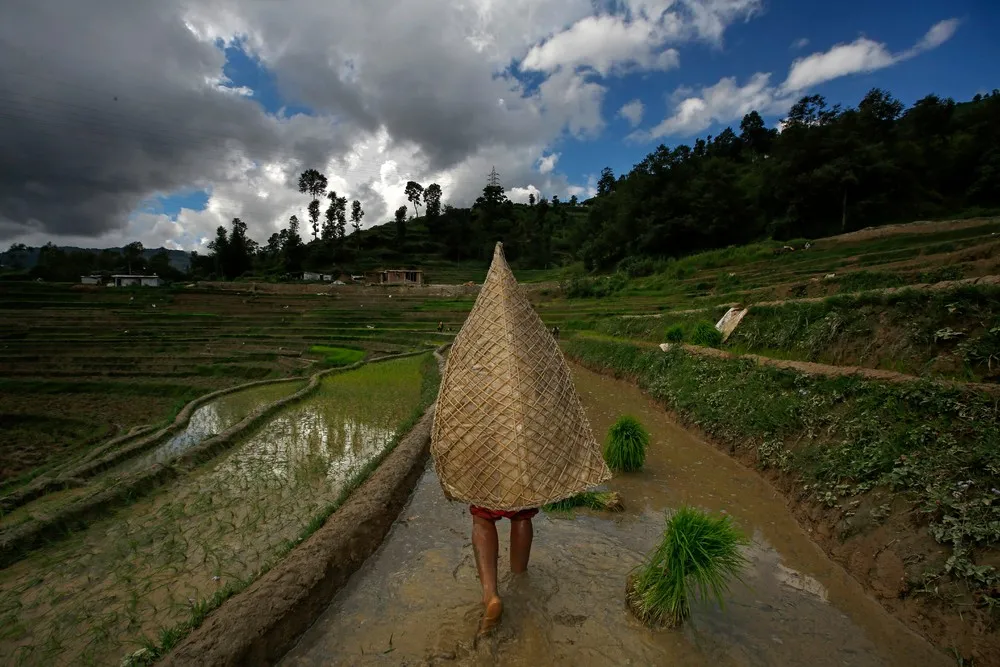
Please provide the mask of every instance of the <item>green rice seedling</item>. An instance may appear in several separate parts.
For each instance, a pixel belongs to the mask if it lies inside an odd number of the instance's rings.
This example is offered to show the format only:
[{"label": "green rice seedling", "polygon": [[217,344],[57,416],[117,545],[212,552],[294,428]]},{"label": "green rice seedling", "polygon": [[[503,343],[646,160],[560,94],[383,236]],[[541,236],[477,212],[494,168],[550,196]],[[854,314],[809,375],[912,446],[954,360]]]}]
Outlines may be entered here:
[{"label": "green rice seedling", "polygon": [[616,472],[630,472],[640,470],[643,466],[649,441],[649,433],[637,419],[631,416],[623,415],[610,427],[603,449],[603,456],[610,469]]},{"label": "green rice seedling", "polygon": [[679,324],[675,324],[667,329],[665,335],[667,341],[674,343],[678,343],[683,341],[684,335],[683,327]]},{"label": "green rice seedling", "polygon": [[701,321],[696,324],[693,332],[691,336],[691,342],[696,345],[700,345],[710,347],[719,347],[722,343],[722,333],[713,325],[709,322],[705,321]]},{"label": "green rice seedling", "polygon": [[619,493],[610,491],[598,492],[587,491],[565,499],[542,506],[543,511],[562,513],[569,512],[578,507],[583,507],[602,511],[619,512],[625,510]]},{"label": "green rice seedling", "polygon": [[362,360],[366,353],[364,350],[353,349],[349,348],[320,345],[315,345],[310,347],[309,352],[322,355],[324,363],[331,366],[344,366],[352,364]]},{"label": "green rice seedling", "polygon": [[748,562],[739,547],[750,542],[733,524],[730,516],[716,517],[684,505],[669,517],[661,543],[627,580],[626,597],[629,607],[638,618],[647,625],[676,627],[689,617],[691,599],[697,595],[701,599],[715,598],[721,607],[731,579],[738,578]]}]

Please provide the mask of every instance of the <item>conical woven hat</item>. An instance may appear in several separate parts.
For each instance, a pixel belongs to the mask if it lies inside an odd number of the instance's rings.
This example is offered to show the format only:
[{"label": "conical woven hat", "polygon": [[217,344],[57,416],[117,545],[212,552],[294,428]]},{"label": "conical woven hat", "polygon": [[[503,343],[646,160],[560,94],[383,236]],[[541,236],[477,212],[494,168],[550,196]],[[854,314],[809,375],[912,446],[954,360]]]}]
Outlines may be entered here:
[{"label": "conical woven hat", "polygon": [[433,427],[431,450],[446,497],[495,510],[521,510],[567,498],[611,478],[593,435],[560,349],[518,286],[497,243],[493,262],[478,298],[451,349],[440,388]]}]

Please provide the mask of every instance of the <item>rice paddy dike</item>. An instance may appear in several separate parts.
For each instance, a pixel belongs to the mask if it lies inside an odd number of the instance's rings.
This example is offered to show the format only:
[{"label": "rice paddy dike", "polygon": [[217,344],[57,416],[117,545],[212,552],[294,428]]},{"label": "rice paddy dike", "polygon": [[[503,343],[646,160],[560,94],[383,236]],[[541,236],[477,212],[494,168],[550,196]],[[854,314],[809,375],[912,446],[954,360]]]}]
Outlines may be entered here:
[{"label": "rice paddy dike", "polygon": [[[173,472],[133,497],[88,517],[0,570],[0,663],[89,662],[112,665],[139,648],[159,657],[216,607],[286,555],[379,460],[363,450],[347,464],[349,483],[339,474],[345,440],[384,443],[384,429],[406,430],[407,418],[431,399],[428,368],[401,382],[400,399],[383,401],[378,386],[354,374],[428,357],[388,361],[339,374],[342,365],[398,353],[419,353],[450,341],[475,301],[475,290],[232,284],[120,290],[55,284],[0,283],[0,502],[36,487],[45,492],[0,513],[0,532],[22,529],[114,488],[118,481]],[[558,326],[566,354],[595,370],[628,378],[731,456],[756,469],[782,493],[811,537],[887,609],[943,651],[977,665],[996,664],[1000,519],[997,394],[986,390],[997,384],[997,277],[1000,273],[1000,219],[977,219],[866,230],[806,244],[769,242],[636,267],[620,274],[525,286],[547,326]],[[699,322],[714,322],[736,303],[751,309],[721,350],[658,349],[669,337],[689,345]],[[246,420],[260,407],[289,399],[320,371],[332,371],[310,397],[281,406],[240,435],[195,457],[191,453]],[[154,438],[200,396],[263,380],[284,381],[240,390],[196,406],[176,429]],[[270,499],[293,519],[278,527],[269,510],[261,517],[238,497]],[[332,430],[326,425],[364,416],[371,405],[381,426]],[[792,364],[816,362],[824,368],[770,368],[744,354]],[[902,373],[903,381],[859,377],[856,368]],[[338,378],[354,378],[362,389],[322,394]],[[346,409],[325,417],[303,411],[324,395],[324,410]],[[291,439],[310,443],[303,449],[276,446]],[[252,523],[276,531],[261,538]],[[116,600],[105,610],[99,595]]]}]

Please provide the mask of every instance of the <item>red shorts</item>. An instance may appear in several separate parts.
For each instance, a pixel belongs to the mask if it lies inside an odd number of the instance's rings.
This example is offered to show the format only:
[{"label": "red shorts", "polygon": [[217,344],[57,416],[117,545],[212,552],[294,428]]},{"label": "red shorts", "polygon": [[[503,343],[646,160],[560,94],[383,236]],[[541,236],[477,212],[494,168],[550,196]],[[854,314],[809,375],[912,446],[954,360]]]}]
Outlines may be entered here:
[{"label": "red shorts", "polygon": [[511,520],[517,520],[530,519],[538,513],[538,508],[527,509],[515,511],[497,510],[492,510],[473,505],[470,505],[470,513],[474,516],[479,517],[494,522],[504,518]]}]

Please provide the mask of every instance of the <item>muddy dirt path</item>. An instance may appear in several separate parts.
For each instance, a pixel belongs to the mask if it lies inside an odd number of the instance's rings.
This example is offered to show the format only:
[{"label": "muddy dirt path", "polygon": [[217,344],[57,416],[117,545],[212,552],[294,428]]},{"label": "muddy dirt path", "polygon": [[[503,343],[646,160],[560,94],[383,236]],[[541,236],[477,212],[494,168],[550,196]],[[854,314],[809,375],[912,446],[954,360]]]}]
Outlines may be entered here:
[{"label": "muddy dirt path", "polygon": [[[779,359],[751,353],[735,354],[723,350],[701,346],[684,345],[685,350],[703,356],[730,359],[748,359],[760,364],[777,368],[795,370],[806,374],[830,377],[851,376],[858,376],[877,381],[901,383],[928,382],[928,378],[881,369],[855,366],[840,366],[801,361]],[[959,389],[981,391],[1000,395],[1000,385],[995,384],[968,382],[936,378],[932,382]]]},{"label": "muddy dirt path", "polygon": [[[475,665],[597,665],[622,664],[725,665],[928,665],[949,665],[949,660],[886,613],[845,571],[825,557],[787,510],[780,496],[763,479],[677,426],[635,387],[577,368],[576,382],[596,433],[603,433],[622,411],[637,415],[650,430],[653,441],[644,473],[615,478],[610,487],[622,493],[627,509],[621,516],[578,513],[574,517],[542,514],[536,519],[535,542],[528,577],[514,583],[506,576],[501,585],[506,602],[505,619],[494,637],[473,644],[479,611],[479,591],[469,538],[468,508],[445,501],[431,466],[380,549],[351,580],[281,664],[291,666],[338,664],[383,665],[446,664]],[[690,623],[682,631],[651,631],[638,624],[623,608],[624,577],[654,545],[662,531],[666,510],[683,502],[730,514],[753,539],[745,584],[736,584],[723,611],[699,604]],[[506,571],[507,523],[501,525],[501,569]]]}]

